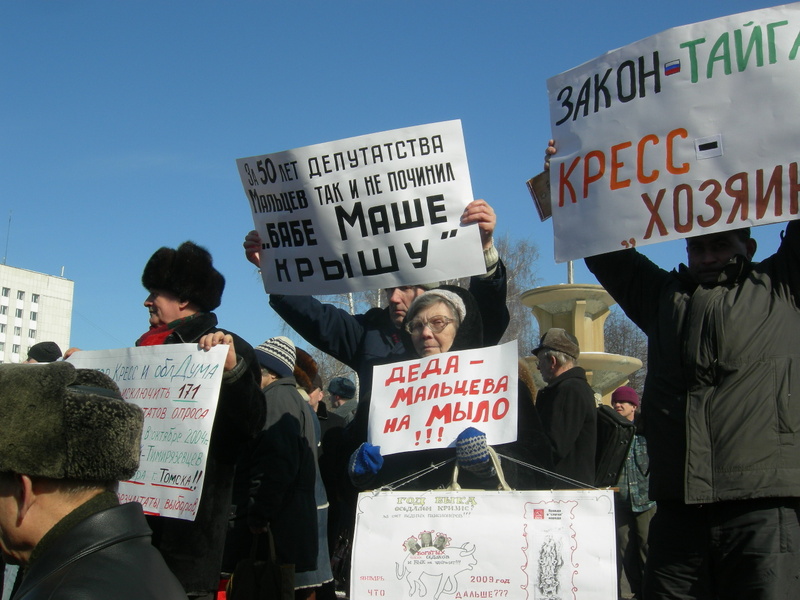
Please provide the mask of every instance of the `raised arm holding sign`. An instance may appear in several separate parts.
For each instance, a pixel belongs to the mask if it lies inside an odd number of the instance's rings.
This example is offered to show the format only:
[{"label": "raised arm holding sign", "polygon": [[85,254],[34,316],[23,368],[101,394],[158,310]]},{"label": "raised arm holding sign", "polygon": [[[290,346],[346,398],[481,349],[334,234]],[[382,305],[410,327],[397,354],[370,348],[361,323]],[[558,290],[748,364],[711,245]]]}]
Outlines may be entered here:
[{"label": "raised arm holding sign", "polygon": [[[562,257],[592,254],[614,248],[607,227],[594,231],[596,210],[614,210],[618,238],[630,238],[630,247],[642,239],[661,239],[710,232],[687,240],[688,265],[670,272],[660,268],[632,248],[586,258],[586,264],[626,313],[648,335],[648,369],[642,403],[650,457],[650,497],[659,504],[650,531],[644,598],[691,597],[746,598],[795,597],[799,592],[800,552],[782,543],[786,538],[800,539],[800,437],[797,339],[800,335],[800,221],[790,222],[777,252],[759,263],[751,262],[757,247],[746,225],[797,217],[799,192],[796,153],[795,93],[788,91],[797,81],[794,58],[800,26],[800,5],[794,4],[693,25],[663,34],[671,53],[682,52],[681,83],[665,94],[685,116],[702,117],[674,135],[643,135],[637,145],[638,177],[622,174],[622,148],[612,148],[605,183],[593,183],[600,155],[580,151],[553,161],[556,194],[566,190],[565,173],[577,159],[585,176],[574,201],[553,200],[554,220],[571,211],[558,227],[574,228],[578,206],[596,205],[579,217],[582,228],[597,238],[563,252]],[[650,115],[648,122],[678,131],[669,111]],[[586,111],[570,122],[576,133],[595,116]],[[657,142],[661,145],[662,169],[647,159]],[[662,40],[658,35],[631,47],[638,52]],[[623,217],[642,208],[647,212],[637,224]],[[610,208],[615,197],[631,208]],[[664,65],[663,78],[672,77],[675,68]],[[612,62],[622,49],[601,59]],[[655,168],[666,180],[655,182]],[[641,55],[673,58],[648,51]]]},{"label": "raised arm holding sign", "polygon": [[[376,140],[383,140],[384,153],[390,140],[440,136],[443,152],[430,152],[415,159],[428,166],[451,155],[452,181],[417,177],[415,186],[398,187],[392,191],[390,186],[378,195],[342,197],[342,202],[309,204],[305,209],[316,224],[315,231],[327,233],[319,239],[337,237],[351,246],[350,254],[357,254],[365,244],[371,248],[388,242],[390,233],[380,227],[374,228],[375,234],[365,239],[359,236],[343,239],[343,229],[334,222],[346,207],[360,206],[369,200],[373,214],[391,213],[390,200],[405,202],[404,219],[419,213],[418,200],[408,203],[408,192],[417,197],[433,197],[441,193],[447,200],[447,222],[435,225],[415,218],[416,226],[402,230],[431,244],[430,257],[434,244],[445,244],[436,259],[449,258],[449,273],[398,263],[398,269],[382,278],[376,276],[348,277],[322,285],[311,276],[297,282],[282,281],[278,287],[266,282],[281,280],[279,254],[291,250],[271,244],[269,230],[280,227],[280,211],[253,212],[257,229],[247,234],[244,244],[246,259],[260,268],[270,295],[270,305],[289,325],[311,344],[355,370],[365,388],[369,386],[372,362],[403,353],[399,329],[406,311],[415,297],[436,284],[427,282],[481,272],[470,279],[470,290],[478,302],[484,321],[486,344],[499,342],[510,320],[506,302],[507,281],[505,267],[492,241],[497,217],[485,199],[473,200],[459,122],[446,122],[336,142],[326,151],[332,156],[343,148],[366,144],[376,148]],[[309,295],[293,295],[299,293],[322,293],[336,289],[369,289],[377,286],[385,289],[388,308],[370,310],[365,314],[353,315],[330,304],[324,304]],[[393,153],[391,160],[386,153],[384,162],[359,166],[367,174],[360,177],[376,177],[375,169],[386,169],[385,181],[397,181],[409,158]],[[307,163],[322,152],[316,145],[302,150]],[[479,247],[483,249],[483,259],[476,268],[471,258]],[[309,171],[307,181],[312,193],[319,185],[318,176],[312,178]],[[331,171],[328,176],[341,176],[350,168]],[[460,212],[452,212],[451,206],[458,206]],[[250,189],[245,176],[245,190]],[[343,184],[336,189],[350,189]],[[466,248],[464,256],[458,248]]]}]

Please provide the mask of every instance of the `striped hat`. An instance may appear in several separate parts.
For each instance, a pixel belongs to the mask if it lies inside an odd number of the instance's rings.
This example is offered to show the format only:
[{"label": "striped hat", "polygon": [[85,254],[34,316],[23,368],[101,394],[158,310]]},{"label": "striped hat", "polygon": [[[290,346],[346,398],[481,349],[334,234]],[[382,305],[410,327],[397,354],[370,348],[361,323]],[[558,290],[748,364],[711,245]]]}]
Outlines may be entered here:
[{"label": "striped hat", "polygon": [[282,336],[278,336],[267,340],[255,348],[255,352],[260,365],[274,372],[280,377],[288,377],[292,375],[296,358],[296,353],[294,344],[289,338]]}]

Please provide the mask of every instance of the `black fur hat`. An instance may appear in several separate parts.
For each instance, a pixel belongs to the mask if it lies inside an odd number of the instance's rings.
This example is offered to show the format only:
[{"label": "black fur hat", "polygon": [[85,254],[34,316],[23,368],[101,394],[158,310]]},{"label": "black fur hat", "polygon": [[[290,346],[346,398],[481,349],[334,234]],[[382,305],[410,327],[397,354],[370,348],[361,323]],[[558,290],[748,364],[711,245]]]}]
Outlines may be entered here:
[{"label": "black fur hat", "polygon": [[114,381],[99,371],[75,368],[71,363],[60,361],[42,365],[22,364],[0,364],[0,472],[12,472],[33,476],[101,483],[127,479],[133,475],[139,464],[143,414],[139,407],[123,400]]},{"label": "black fur hat", "polygon": [[213,267],[211,255],[206,249],[190,241],[186,241],[176,249],[162,247],[154,253],[145,266],[142,276],[142,285],[149,290],[164,290],[175,294],[179,299],[188,301],[196,305],[201,311],[208,312],[212,311],[220,305],[225,283],[223,275]]}]

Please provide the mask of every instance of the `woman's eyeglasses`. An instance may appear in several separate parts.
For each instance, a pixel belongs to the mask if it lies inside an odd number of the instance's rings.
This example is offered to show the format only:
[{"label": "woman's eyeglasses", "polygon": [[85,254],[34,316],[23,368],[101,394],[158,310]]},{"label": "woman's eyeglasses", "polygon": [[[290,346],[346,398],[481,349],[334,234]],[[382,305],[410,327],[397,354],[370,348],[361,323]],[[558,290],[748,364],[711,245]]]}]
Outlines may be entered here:
[{"label": "woman's eyeglasses", "polygon": [[440,333],[451,323],[455,321],[455,319],[444,316],[435,316],[426,321],[416,319],[406,324],[405,327],[406,331],[411,334],[421,333],[426,326],[433,333]]}]

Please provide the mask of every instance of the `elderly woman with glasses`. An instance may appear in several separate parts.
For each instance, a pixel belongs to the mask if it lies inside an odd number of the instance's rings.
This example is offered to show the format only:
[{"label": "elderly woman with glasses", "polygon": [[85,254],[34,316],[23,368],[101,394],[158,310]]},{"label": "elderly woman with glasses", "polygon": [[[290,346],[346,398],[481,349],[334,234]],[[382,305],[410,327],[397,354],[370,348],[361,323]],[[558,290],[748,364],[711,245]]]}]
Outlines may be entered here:
[{"label": "elderly woman with glasses", "polygon": [[[463,288],[446,285],[426,292],[416,298],[406,314],[403,325],[403,342],[407,352],[403,360],[430,356],[446,352],[483,347],[483,331],[481,318],[472,295]],[[505,456],[546,469],[551,468],[551,454],[538,414],[533,403],[536,391],[532,379],[524,366],[520,366],[518,398],[518,438],[516,442],[496,446],[507,481],[514,489],[534,489],[546,486],[547,479],[532,468],[501,458]],[[381,458],[374,447],[365,444],[354,453],[350,463],[350,474],[354,484],[362,489],[389,484],[425,470],[430,466],[456,457],[456,448],[449,448],[404,452]],[[499,481],[489,463],[485,462],[477,468],[471,468],[461,463],[459,482],[463,487],[496,489]],[[452,478],[452,463],[447,466],[427,473],[400,488],[402,490],[424,490],[447,486]],[[361,441],[365,441],[370,398],[362,398],[353,428],[360,431]],[[477,438],[482,437],[482,432],[472,429],[462,434]],[[370,401],[386,401],[379,397]]]}]

